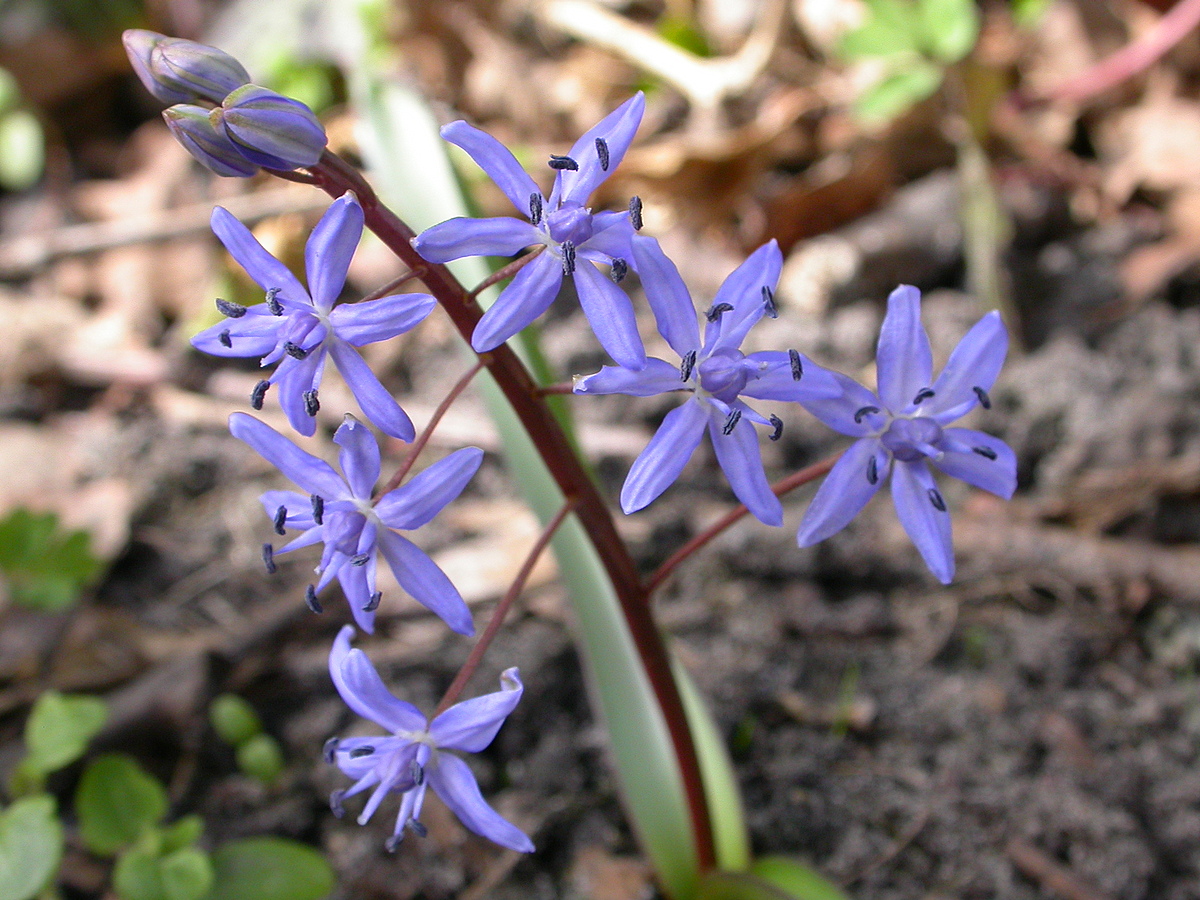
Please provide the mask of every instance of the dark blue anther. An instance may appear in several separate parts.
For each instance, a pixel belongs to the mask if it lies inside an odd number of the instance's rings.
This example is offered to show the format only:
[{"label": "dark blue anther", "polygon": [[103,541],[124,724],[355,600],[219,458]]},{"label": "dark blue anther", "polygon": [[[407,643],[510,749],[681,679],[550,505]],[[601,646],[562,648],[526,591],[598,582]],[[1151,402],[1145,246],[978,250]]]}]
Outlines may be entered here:
[{"label": "dark blue anther", "polygon": [[281,289],[279,288],[271,288],[266,292],[265,299],[266,304],[270,312],[276,316],[281,316],[285,313],[281,302],[276,298]]},{"label": "dark blue anther", "polygon": [[218,310],[221,314],[229,318],[240,318],[246,314],[247,308],[238,303],[221,298],[216,298],[215,302]]},{"label": "dark blue anther", "polygon": [[855,412],[854,419],[856,424],[861,424],[862,420],[865,416],[880,413],[880,408],[873,406],[864,406]]},{"label": "dark blue anther", "polygon": [[628,265],[624,258],[614,257],[611,266],[610,276],[614,283],[620,283],[626,277],[628,270]]},{"label": "dark blue anther", "polygon": [[990,448],[983,446],[972,447],[973,452],[989,460],[993,461],[997,459],[997,453]]},{"label": "dark blue anther", "polygon": [[934,508],[940,512],[946,512],[946,506],[943,498],[939,491],[935,488],[929,488],[927,494],[929,499]]},{"label": "dark blue anther", "polygon": [[[323,756],[326,762],[331,764],[334,763],[336,751],[341,740],[336,737],[332,737],[325,742],[323,749]],[[336,794],[341,792],[334,792]]]},{"label": "dark blue anther", "polygon": [[315,417],[320,408],[318,393],[316,389],[303,392],[303,399],[306,413],[311,417]]},{"label": "dark blue anther", "polygon": [[250,395],[250,401],[251,405],[254,410],[262,410],[265,396],[270,386],[270,382],[266,380],[261,380],[255,386]]},{"label": "dark blue anther", "polygon": [[381,591],[376,591],[371,596],[367,604],[362,607],[363,611],[368,612],[374,612],[379,606],[381,601],[382,595]]},{"label": "dark blue anther", "polygon": [[782,436],[784,425],[782,420],[777,415],[770,415],[769,420],[773,428],[773,432],[768,436],[771,441],[778,441]]},{"label": "dark blue anther", "polygon": [[262,560],[267,574],[272,575],[277,572],[277,567],[273,559],[274,549],[272,543],[264,543],[262,546]]},{"label": "dark blue anther", "polygon": [[988,394],[982,387],[976,386],[971,389],[976,395],[981,406],[986,410],[990,409],[992,404]]},{"label": "dark blue anther", "polygon": [[608,172],[610,161],[609,149],[605,139],[598,136],[595,140],[595,144],[600,164],[602,171]]},{"label": "dark blue anther", "polygon": [[774,302],[772,289],[768,286],[763,284],[761,291],[766,314],[769,318],[778,318],[778,312]]},{"label": "dark blue anther", "polygon": [[870,484],[873,485],[877,484],[879,480],[877,460],[873,454],[868,460],[867,469],[867,479]]},{"label": "dark blue anther", "polygon": [[284,343],[284,351],[290,356],[298,360],[304,360],[310,352],[291,341]]},{"label": "dark blue anther", "polygon": [[352,759],[356,759],[371,755],[375,753],[375,747],[371,746],[363,746],[350,750],[347,755]]},{"label": "dark blue anther", "polygon": [[578,162],[569,156],[550,154],[549,167],[557,171],[577,171],[579,168]]},{"label": "dark blue anther", "polygon": [[697,359],[697,350],[690,350],[682,359],[680,370],[681,381],[686,382],[690,379]]},{"label": "dark blue anther", "polygon": [[531,224],[536,226],[541,224],[543,213],[543,199],[540,193],[536,192],[530,194],[529,203]]},{"label": "dark blue anther", "polygon": [[274,529],[275,533],[282,536],[286,534],[285,523],[287,516],[287,507],[280,505],[277,509],[273,519]]},{"label": "dark blue anther", "polygon": [[912,402],[915,406],[921,404],[924,400],[929,399],[935,396],[935,392],[930,388],[926,387],[918,391]]},{"label": "dark blue anther", "polygon": [[723,426],[722,431],[723,435],[730,435],[742,417],[742,410],[734,409],[728,416]]},{"label": "dark blue anther", "polygon": [[562,253],[562,266],[564,276],[570,276],[574,274],[576,263],[576,249],[573,241],[562,241],[561,247]]},{"label": "dark blue anther", "polygon": [[227,348],[232,348],[231,330],[225,329],[218,334],[218,339],[221,344]]},{"label": "dark blue anther", "polygon": [[323,612],[323,608],[317,598],[315,587],[311,584],[306,587],[305,602],[310,611],[315,614],[319,614]]},{"label": "dark blue anther", "polygon": [[635,195],[630,199],[629,206],[629,212],[631,223],[635,231],[640,231],[643,226],[643,219],[642,215],[643,205],[640,197]]},{"label": "dark blue anther", "polygon": [[803,372],[803,367],[801,357],[797,350],[790,348],[788,352],[792,378],[796,381],[802,380]]},{"label": "dark blue anther", "polygon": [[312,517],[316,525],[323,525],[323,516],[325,503],[323,497],[314,494],[311,498],[311,507]]},{"label": "dark blue anther", "polygon": [[705,314],[707,321],[711,322],[715,322],[725,313],[733,310],[733,306],[730,303],[722,302],[711,307]]}]

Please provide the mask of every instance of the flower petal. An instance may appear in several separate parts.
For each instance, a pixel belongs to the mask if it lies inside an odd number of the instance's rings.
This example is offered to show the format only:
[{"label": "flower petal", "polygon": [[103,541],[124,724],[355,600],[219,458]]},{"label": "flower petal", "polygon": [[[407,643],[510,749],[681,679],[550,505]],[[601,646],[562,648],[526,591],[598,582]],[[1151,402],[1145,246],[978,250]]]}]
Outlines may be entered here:
[{"label": "flower petal", "polygon": [[427,468],[399,487],[380,498],[375,508],[378,516],[389,527],[404,530],[415,530],[427,524],[449,503],[458,497],[481,465],[485,453],[477,448],[469,447],[458,450]]},{"label": "flower petal", "polygon": [[1002,367],[1008,347],[1007,331],[998,312],[992,311],[975,324],[954,349],[933,387],[935,396],[926,401],[926,414],[932,416],[940,425],[945,425],[963,416],[979,402],[978,388],[985,392],[990,391]]},{"label": "flower petal", "polygon": [[322,378],[327,349],[322,347],[300,361],[289,356],[284,358],[277,367],[269,380],[277,385],[280,405],[288,419],[289,423],[296,431],[305,436],[312,436],[315,432],[315,417],[309,412],[307,403],[304,398],[306,393],[318,389]]},{"label": "flower petal", "polygon": [[[932,461],[943,472],[1005,499],[1010,499],[1016,488],[1016,458],[1014,452],[1004,441],[982,432],[970,429],[948,428],[943,433],[943,440],[937,448],[944,451],[944,457]],[[976,448],[985,451],[980,453]]]},{"label": "flower petal", "polygon": [[[563,204],[575,202],[583,205],[591,194],[621,162],[639,127],[645,108],[644,94],[640,90],[578,139],[568,155],[578,163],[578,169],[574,171],[567,170],[561,172],[561,199]],[[596,142],[598,137],[605,142],[607,151],[607,165],[602,165]]]},{"label": "flower petal", "polygon": [[362,234],[364,218],[362,208],[352,193],[346,193],[331,205],[312,231],[305,248],[306,270],[313,305],[327,311],[334,305],[343,288],[348,270]]},{"label": "flower petal", "polygon": [[502,846],[521,852],[533,852],[535,846],[526,835],[491,808],[483,798],[475,778],[465,762],[449,754],[438,754],[426,771],[429,785],[448,807],[469,830]]},{"label": "flower petal", "polygon": [[599,343],[620,366],[636,370],[642,369],[646,364],[646,353],[639,334],[632,304],[627,294],[590,262],[581,260],[575,267],[574,281],[582,309]]},{"label": "flower petal", "polygon": [[898,518],[932,572],[944,585],[952,582],[955,566],[951,537],[951,520],[935,481],[923,460],[912,462],[896,462],[892,479],[892,495]]},{"label": "flower petal", "polygon": [[368,634],[374,634],[375,611],[369,609],[372,593],[368,581],[367,565],[359,566],[351,564],[344,564],[337,569],[337,577],[356,624],[363,631]]},{"label": "flower petal", "polygon": [[345,703],[357,714],[372,721],[393,733],[424,731],[428,720],[416,707],[395,697],[389,692],[372,664],[363,651],[349,647],[355,629],[347,624],[339,631],[330,653],[329,668],[335,687]]},{"label": "flower petal", "polygon": [[531,194],[540,193],[539,188],[509,150],[494,137],[460,120],[445,125],[441,130],[442,137],[467,152],[476,163],[496,184],[520,212],[528,214]]},{"label": "flower petal", "polygon": [[[381,760],[395,753],[407,753],[409,747],[414,758],[416,746],[404,738],[381,736],[365,737],[338,738],[333,754],[333,761],[341,772],[357,782],[372,774],[372,771],[382,769]],[[365,784],[357,784],[341,794],[343,799],[360,792],[380,780],[380,771],[376,771],[372,779],[368,779]],[[374,751],[366,754],[367,750]]]},{"label": "flower petal", "polygon": [[335,307],[329,314],[329,321],[338,337],[356,347],[390,339],[411,329],[424,320],[436,305],[436,301],[431,295],[420,293],[408,293],[388,296],[364,302],[342,304]]},{"label": "flower petal", "polygon": [[680,368],[660,359],[651,357],[647,359],[645,367],[638,372],[621,367],[605,366],[598,372],[575,380],[574,392],[578,394],[610,394],[617,393],[641,397],[646,397],[684,389],[687,384],[681,380]]},{"label": "flower petal", "polygon": [[367,427],[351,415],[346,415],[342,424],[334,434],[333,440],[341,449],[339,453],[339,465],[354,497],[365,500],[370,498],[380,473],[381,459],[378,443]]},{"label": "flower petal", "polygon": [[525,248],[542,242],[542,233],[529,222],[509,217],[483,219],[456,217],[429,228],[413,239],[413,246],[424,259],[436,263],[443,263],[464,257],[479,256],[513,256]]},{"label": "flower petal", "polygon": [[490,745],[503,723],[522,697],[523,688],[517,668],[510,668],[501,673],[501,691],[478,697],[456,704],[435,718],[430,724],[429,731],[437,747],[477,753]]},{"label": "flower petal", "polygon": [[718,349],[738,349],[747,333],[769,310],[769,301],[777,285],[782,266],[782,254],[776,241],[773,239],[755,251],[725,279],[713,300],[713,309],[728,304],[731,308],[707,324],[705,332],[704,347],[710,355]]},{"label": "flower petal", "polygon": [[655,238],[639,235],[632,239],[632,251],[648,302],[654,314],[659,332],[681,358],[700,348],[700,338],[696,311],[689,293],[675,265],[665,254]]},{"label": "flower petal", "polygon": [[[211,355],[230,358],[260,357],[268,353],[277,345],[279,331],[286,321],[270,313],[264,304],[257,304],[248,308],[242,317],[222,320],[197,334],[191,339],[192,347]],[[229,346],[225,346],[222,335],[229,341]]]},{"label": "flower petal", "polygon": [[[757,433],[752,422],[743,413],[743,417],[726,435],[724,422],[714,416],[709,417],[709,431],[719,463],[735,494],[754,516],[767,525],[782,526],[782,507],[779,499],[772,491],[763,467]],[[744,404],[735,403],[733,409],[748,409]]]},{"label": "flower petal", "polygon": [[406,442],[414,439],[415,431],[412,422],[355,349],[340,339],[335,338],[327,341],[327,348],[336,366],[354,395],[365,417],[384,433]]},{"label": "flower petal", "polygon": [[885,408],[896,414],[912,406],[917,393],[932,384],[932,357],[928,337],[920,319],[920,291],[913,286],[901,285],[892,292],[888,299],[887,311],[881,326],[876,359],[878,394]]},{"label": "flower petal", "polygon": [[762,351],[746,355],[745,361],[751,365],[755,374],[742,390],[741,395],[759,399],[804,403],[809,401],[836,400],[843,395],[844,389],[830,371],[814,363],[803,354],[779,351]]},{"label": "flower petal", "polygon": [[561,286],[563,276],[561,260],[549,253],[543,253],[522,268],[478,322],[472,337],[472,346],[478,352],[486,352],[500,345],[539,317],[555,299]]},{"label": "flower petal", "polygon": [[311,494],[317,494],[327,499],[340,499],[350,495],[346,484],[326,462],[302,450],[291,441],[269,426],[248,414],[238,412],[232,414],[229,419],[230,430],[234,437],[246,443],[296,484]]},{"label": "flower petal", "polygon": [[614,258],[622,258],[636,272],[637,268],[632,259],[632,251],[631,242],[636,233],[633,228],[627,212],[610,211],[597,213],[592,216],[593,235],[577,247],[580,257],[610,264]]},{"label": "flower petal", "polygon": [[278,509],[282,507],[286,510],[285,527],[293,529],[301,529],[306,530],[316,526],[312,516],[312,504],[310,496],[289,491],[274,490],[266,492],[260,497],[260,501],[269,517],[273,519],[277,514]]},{"label": "flower petal", "polygon": [[415,599],[437,615],[455,632],[467,635],[475,633],[470,612],[459,593],[442,570],[420,548],[401,536],[387,529],[382,529],[377,536],[378,545],[401,587]]},{"label": "flower petal", "polygon": [[[797,538],[799,546],[806,547],[818,543],[845,527],[867,503],[887,478],[888,457],[877,439],[861,439],[850,446],[825,478],[805,513],[798,531]],[[871,481],[868,474],[872,457],[875,461],[875,482]]]},{"label": "flower petal", "polygon": [[708,419],[708,413],[702,404],[691,399],[667,414],[657,432],[632,465],[623,486],[620,499],[623,511],[628,514],[644,508],[677,479],[702,438]]},{"label": "flower petal", "polygon": [[226,249],[256,283],[265,291],[278,289],[277,299],[286,306],[312,306],[308,293],[285,265],[268,253],[246,227],[223,207],[215,207],[211,217],[211,228]]},{"label": "flower petal", "polygon": [[[881,401],[871,392],[847,376],[831,370],[823,370],[840,390],[836,397],[808,397],[799,401],[806,410],[835,431],[853,437],[864,437],[878,432],[886,423],[887,419],[881,408]],[[747,396],[759,396],[747,389]],[[803,377],[807,377],[807,368]]]}]

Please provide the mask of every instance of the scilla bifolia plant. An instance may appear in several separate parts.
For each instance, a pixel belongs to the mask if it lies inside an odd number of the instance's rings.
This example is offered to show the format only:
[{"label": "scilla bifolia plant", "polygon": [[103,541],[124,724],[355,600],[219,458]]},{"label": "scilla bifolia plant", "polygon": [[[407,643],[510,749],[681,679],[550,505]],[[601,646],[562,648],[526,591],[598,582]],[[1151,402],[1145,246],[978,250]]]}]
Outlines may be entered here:
[{"label": "scilla bifolia plant", "polygon": [[[276,533],[300,532],[281,552],[322,545],[307,605],[319,613],[317,593],[336,577],[359,627],[369,632],[384,598],[374,585],[381,555],[404,590],[462,634],[474,633],[472,617],[446,575],[398,531],[418,529],[460,494],[480,464],[481,451],[467,447],[407,478],[447,406],[486,368],[535,454],[525,464],[543,467],[559,493],[542,534],[438,706],[428,715],[390,692],[362,650],[351,647],[354,629],[343,625],[329,655],[332,684],[351,710],[386,731],[382,736],[328,741],[324,755],[350,779],[331,799],[336,814],[357,794],[367,796],[357,819],[362,824],[392,798],[396,818],[389,850],[410,831],[419,835],[426,788],[432,788],[467,828],[507,848],[533,852],[531,838],[492,809],[460,755],[485,749],[522,696],[517,668],[505,669],[498,692],[459,700],[538,556],[552,540],[577,534],[589,553],[562,567],[567,578],[594,563],[607,591],[576,600],[586,657],[596,677],[633,823],[668,895],[677,900],[725,897],[838,897],[840,892],[802,867],[779,858],[751,860],[727,757],[686,675],[674,664],[650,613],[650,595],[677,565],[749,511],[769,527],[782,524],[781,495],[829,473],[802,522],[797,541],[808,546],[842,528],[889,477],[900,520],[939,581],[953,576],[949,513],[927,464],[1007,498],[1015,486],[1015,462],[1009,449],[991,436],[947,425],[988,399],[1007,347],[1003,324],[991,313],[965,337],[935,381],[916,289],[901,286],[890,296],[878,348],[879,389],[876,394],[790,349],[746,354],[739,348],[751,327],[776,313],[774,294],[782,259],[774,242],[764,245],[731,274],[700,318],[681,276],[654,238],[643,235],[640,199],[617,211],[592,211],[588,198],[617,166],[634,139],[646,102],[638,93],[548,163],[554,179],[548,193],[496,139],[460,120],[441,130],[493,179],[521,216],[493,219],[453,218],[417,234],[384,205],[361,174],[328,149],[316,118],[300,104],[251,84],[243,68],[220,51],[146,32],[129,32],[125,41],[136,71],[153,95],[174,104],[164,115],[195,159],[220,175],[249,176],[261,170],[321,188],[335,199],[306,244],[307,288],[224,210],[214,212],[213,230],[265,293],[263,303],[248,307],[216,301],[225,320],[194,338],[197,348],[223,356],[256,357],[275,368],[249,398],[258,410],[272,385],[295,430],[313,435],[324,363],[332,360],[369,423],[390,436],[415,441],[400,468],[379,488],[380,450],[367,425],[348,414],[335,435],[340,472],[248,414],[234,413],[230,429],[302,489],[265,494],[263,504]],[[667,490],[707,432],[740,506],[682,548],[648,579],[639,574],[600,495],[545,397],[563,390],[538,384],[508,341],[547,309],[569,280],[599,341],[617,364],[575,381],[574,394],[679,392],[681,402],[633,464],[620,497],[625,513],[642,509]],[[393,337],[418,325],[436,302],[477,356],[419,436],[354,348]],[[761,404],[795,402],[835,430],[859,439],[847,452],[769,485],[760,460],[758,427],[777,440],[783,422]],[[358,303],[337,302],[364,224],[407,266],[405,276]],[[661,335],[680,361],[647,358],[623,280],[636,270]],[[464,288],[444,263],[476,256],[518,257],[475,288]],[[486,311],[479,301],[503,280],[512,279]],[[671,765],[656,770],[655,747],[665,747]],[[421,293],[394,293],[409,280],[423,283]],[[263,560],[272,572],[276,550],[266,543]],[[624,707],[611,700],[622,684]]]}]

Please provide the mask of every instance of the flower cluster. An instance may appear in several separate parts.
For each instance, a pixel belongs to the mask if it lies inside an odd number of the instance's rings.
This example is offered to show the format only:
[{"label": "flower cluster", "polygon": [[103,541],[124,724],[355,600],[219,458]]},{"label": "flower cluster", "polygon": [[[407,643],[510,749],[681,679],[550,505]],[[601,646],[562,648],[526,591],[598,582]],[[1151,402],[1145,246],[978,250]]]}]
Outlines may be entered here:
[{"label": "flower cluster", "polygon": [[[977,406],[987,407],[1008,343],[999,314],[989,313],[965,336],[936,380],[917,289],[903,285],[890,296],[878,345],[876,393],[792,350],[742,351],[748,332],[765,317],[773,318],[783,255],[774,241],[761,246],[727,278],[701,316],[679,271],[654,238],[642,233],[642,202],[635,196],[624,210],[593,212],[588,199],[624,158],[642,121],[646,100],[639,92],[583,135],[566,154],[550,156],[553,184],[546,192],[493,137],[460,120],[444,127],[442,136],[468,153],[510,199],[522,217],[449,220],[419,234],[412,245],[431,264],[479,255],[522,256],[510,283],[478,322],[471,343],[480,354],[496,348],[544,313],[569,278],[598,341],[616,363],[575,381],[575,394],[683,395],[629,470],[619,499],[626,514],[647,507],[677,479],[706,434],[735,496],[765,525],[782,525],[783,507],[763,468],[758,425],[772,441],[782,436],[783,419],[758,408],[764,403],[797,403],[827,426],[856,440],[834,466],[805,513],[796,538],[805,547],[842,529],[890,477],[898,517],[937,579],[948,583],[954,571],[948,508],[928,465],[1006,498],[1015,488],[1015,458],[1005,443],[978,431],[949,426]],[[420,324],[436,303],[428,293],[407,293],[339,303],[364,224],[364,210],[350,193],[334,201],[308,238],[305,250],[307,288],[225,209],[215,209],[211,224],[219,240],[264,292],[264,302],[248,306],[217,300],[223,319],[192,339],[196,348],[223,357],[256,357],[275,370],[252,391],[251,406],[259,410],[273,385],[290,426],[304,436],[315,434],[321,380],[327,360],[342,374],[367,422],[403,442],[414,439],[414,425],[356,350],[394,337]],[[279,554],[321,545],[321,556],[305,601],[320,613],[318,595],[336,578],[359,628],[371,633],[382,596],[376,584],[380,555],[402,588],[460,634],[474,632],[470,610],[443,571],[400,531],[418,530],[462,492],[483,461],[477,448],[459,449],[402,484],[400,475],[379,494],[380,446],[368,426],[348,413],[334,435],[340,471],[245,412],[234,414],[229,429],[301,489],[268,491],[261,500],[277,534],[299,533],[279,550],[265,543],[262,556],[270,572]],[[407,830],[424,833],[419,814],[430,787],[469,829],[508,848],[529,852],[533,843],[485,802],[467,764],[447,751],[477,752],[489,745],[523,693],[516,668],[504,671],[499,692],[457,703],[430,718],[390,693],[345,626],[334,643],[329,666],[335,688],[349,708],[390,734],[329,741],[325,756],[354,782],[331,798],[336,813],[348,797],[371,791],[358,822],[366,823],[389,794],[400,794],[400,812],[387,848],[393,849]],[[133,30],[124,37],[135,70],[151,93],[171,106],[165,117],[182,144],[218,174],[245,176],[259,170],[315,166],[323,155],[326,135],[304,105],[252,84],[241,65],[217,49]],[[679,361],[647,356],[624,278],[637,272],[660,335]]]}]

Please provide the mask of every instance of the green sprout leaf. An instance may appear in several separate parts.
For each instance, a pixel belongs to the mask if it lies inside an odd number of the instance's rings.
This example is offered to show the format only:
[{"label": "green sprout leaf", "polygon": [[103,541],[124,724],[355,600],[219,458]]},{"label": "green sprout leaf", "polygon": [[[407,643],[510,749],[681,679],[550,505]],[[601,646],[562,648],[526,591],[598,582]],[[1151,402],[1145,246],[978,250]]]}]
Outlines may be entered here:
[{"label": "green sprout leaf", "polygon": [[63,829],[56,816],[56,803],[50,795],[37,795],[18,800],[0,814],[0,900],[29,900],[40,893],[57,870],[63,849]]},{"label": "green sprout leaf", "polygon": [[239,746],[236,752],[238,766],[246,774],[268,785],[273,784],[284,769],[284,763],[279,745],[273,738],[265,734],[258,734]]},{"label": "green sprout leaf", "polygon": [[908,0],[869,0],[870,17],[860,27],[847,33],[841,41],[840,52],[848,59],[883,57],[906,53],[918,53],[920,48],[921,24],[916,7]]},{"label": "green sprout leaf", "polygon": [[920,32],[922,49],[932,58],[946,64],[958,62],[971,52],[978,37],[980,24],[978,10],[974,0],[920,0],[919,5]]},{"label": "green sprout leaf", "polygon": [[[59,529],[57,516],[52,513],[37,514],[23,508],[15,510],[0,522],[0,573],[7,582],[13,602],[48,612],[62,611],[74,603],[82,589],[94,581],[101,571],[101,564],[91,553],[89,535],[84,531],[64,532]],[[4,159],[4,151],[0,146],[0,159]]]},{"label": "green sprout leaf", "polygon": [[200,900],[209,894],[215,879],[214,867],[208,854],[196,848],[188,847],[176,851],[161,858],[159,866],[164,892],[165,900]]},{"label": "green sprout leaf", "polygon": [[89,850],[100,855],[111,855],[134,842],[148,829],[161,821],[167,810],[166,793],[159,781],[144,771],[133,758],[122,754],[110,754],[98,758],[88,766],[81,779],[75,798],[75,808],[80,820],[81,837]]},{"label": "green sprout leaf", "polygon": [[67,695],[51,690],[43,693],[34,704],[26,724],[24,735],[27,753],[13,774],[12,790],[16,793],[39,789],[47,775],[70,764],[82,756],[89,741],[100,731],[107,717],[107,706],[103,700],[89,696]]},{"label": "green sprout leaf", "polygon": [[220,847],[213,855],[214,879],[212,889],[205,900],[321,900],[332,891],[334,883],[333,873],[322,855],[308,846],[284,839],[272,837],[258,837],[233,842]]},{"label": "green sprout leaf", "polygon": [[17,109],[0,116],[0,185],[12,191],[26,190],[36,184],[43,172],[45,163],[44,135],[40,122],[32,112],[24,109]]},{"label": "green sprout leaf", "polygon": [[257,714],[247,701],[234,694],[226,693],[216,697],[210,705],[209,714],[210,721],[215,731],[222,740],[234,746],[239,746],[262,732],[262,724]]},{"label": "green sprout leaf", "polygon": [[168,854],[192,845],[202,836],[204,827],[204,820],[199,815],[189,815],[180,819],[170,826],[161,831],[161,853]]},{"label": "green sprout leaf", "polygon": [[860,118],[868,122],[885,122],[895,118],[915,104],[935,93],[941,84],[943,77],[942,71],[938,66],[919,60],[913,60],[910,64],[891,74],[867,90],[857,101],[855,111]]},{"label": "green sprout leaf", "polygon": [[799,862],[784,856],[766,856],[755,861],[749,870],[752,875],[779,888],[796,900],[846,900],[846,895],[837,887],[811,868]]},{"label": "green sprout leaf", "polygon": [[117,860],[113,873],[113,886],[115,891],[122,900],[165,900],[165,892],[163,887],[158,855],[150,847],[136,847],[122,854]]}]

